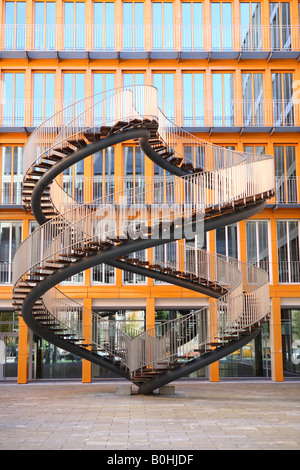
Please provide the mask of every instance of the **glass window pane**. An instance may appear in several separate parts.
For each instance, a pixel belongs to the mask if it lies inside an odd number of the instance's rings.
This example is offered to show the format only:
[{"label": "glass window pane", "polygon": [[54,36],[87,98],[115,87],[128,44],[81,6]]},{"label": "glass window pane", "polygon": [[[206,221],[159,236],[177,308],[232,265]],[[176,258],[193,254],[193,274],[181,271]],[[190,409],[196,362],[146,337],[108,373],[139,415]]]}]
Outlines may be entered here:
[{"label": "glass window pane", "polygon": [[221,50],[221,4],[216,2],[212,2],[211,5],[211,13],[212,35],[212,49],[215,50]]},{"label": "glass window pane", "polygon": [[247,262],[255,264],[257,261],[257,247],[256,226],[256,222],[254,221],[246,221],[246,238],[247,258]]},{"label": "glass window pane", "polygon": [[140,2],[137,2],[133,5],[135,5],[135,32],[134,30],[135,38],[135,49],[138,50],[143,50],[144,48],[144,4]]},{"label": "glass window pane", "polygon": [[76,32],[75,30],[76,36],[76,50],[84,50],[85,48],[85,3],[83,2],[76,2]]},{"label": "glass window pane", "polygon": [[152,4],[153,18],[153,49],[156,50],[161,50],[162,48],[162,20],[163,22],[162,15],[162,4],[158,2],[153,2]]},{"label": "glass window pane", "polygon": [[164,3],[164,32],[165,36],[164,41],[164,46],[165,50],[172,50],[173,48],[173,3]]},{"label": "glass window pane", "polygon": [[109,50],[113,50],[114,48],[114,3],[110,2],[109,3],[105,3],[105,33],[106,49]]}]

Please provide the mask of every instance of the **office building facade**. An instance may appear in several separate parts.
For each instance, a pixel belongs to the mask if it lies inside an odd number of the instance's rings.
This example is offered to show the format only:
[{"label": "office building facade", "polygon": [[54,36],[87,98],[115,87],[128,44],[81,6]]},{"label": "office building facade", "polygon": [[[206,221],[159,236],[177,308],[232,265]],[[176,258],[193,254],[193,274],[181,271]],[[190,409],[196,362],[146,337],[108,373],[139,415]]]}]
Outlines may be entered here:
[{"label": "office building facade", "polygon": [[[23,151],[29,136],[43,121],[64,107],[98,93],[126,86],[152,85],[157,88],[159,104],[167,118],[199,138],[229,150],[274,156],[275,196],[267,202],[266,209],[249,219],[208,232],[204,241],[207,250],[255,264],[269,273],[271,314],[259,337],[240,350],[205,369],[194,373],[192,377],[209,377],[213,382],[225,377],[265,377],[277,381],[300,376],[300,257],[299,236],[300,146],[299,142],[300,120],[300,7],[298,2],[188,1],[159,2],[147,0],[140,2],[100,2],[88,0],[84,2],[58,1],[3,1],[0,5],[2,20],[0,44],[1,74],[0,159],[1,171],[0,232],[0,331],[1,349],[0,380],[17,379],[19,383],[42,379],[77,378],[86,382],[113,375],[107,371],[58,348],[32,334],[14,309],[12,302],[12,263],[17,246],[38,226],[32,215],[24,206],[22,198]],[[74,276],[61,284],[60,289],[86,307],[120,324],[129,324],[142,331],[168,319],[175,319],[209,304],[209,298],[195,292],[101,264]],[[145,178],[165,178],[165,173],[148,159],[134,142],[117,145],[80,161],[61,175],[61,184],[65,191],[80,203],[105,196],[112,190],[144,186]],[[162,261],[175,259],[176,254],[162,246],[155,253]],[[186,145],[184,152],[188,158],[191,148]],[[198,239],[187,242],[197,247]],[[80,112],[80,102],[75,112]]]}]

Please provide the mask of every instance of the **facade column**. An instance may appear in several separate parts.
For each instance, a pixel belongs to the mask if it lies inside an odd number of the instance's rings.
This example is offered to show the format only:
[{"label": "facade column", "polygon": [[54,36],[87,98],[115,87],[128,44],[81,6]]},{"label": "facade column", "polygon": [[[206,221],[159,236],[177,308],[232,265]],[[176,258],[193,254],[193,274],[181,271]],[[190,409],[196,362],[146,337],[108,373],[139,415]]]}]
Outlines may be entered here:
[{"label": "facade column", "polygon": [[[18,356],[18,378],[17,380],[19,384],[25,384],[28,382],[29,374],[29,363],[30,353],[29,355],[30,347],[30,332],[22,317],[19,317],[19,333]],[[23,222],[22,238],[24,242],[27,237],[29,233],[29,219],[25,219]]]},{"label": "facade column", "polygon": [[282,343],[281,320],[281,310],[280,297],[272,298],[272,310],[270,324],[270,335],[271,357],[271,377],[273,381],[278,382],[283,382],[283,372],[282,349]]},{"label": "facade column", "polygon": [[[218,313],[217,310],[216,305],[212,306],[216,301],[216,299],[210,298],[209,299],[209,303],[210,307],[209,314],[209,324],[210,324],[209,328],[210,338],[214,338],[216,334],[217,330],[217,317]],[[219,361],[212,363],[209,367],[209,381],[212,382],[219,382]]]},{"label": "facade column", "polygon": [[[212,298],[209,298],[210,311],[209,312],[209,335],[211,339],[217,333],[217,309],[212,306],[212,305],[216,300]],[[219,382],[219,360],[209,366],[209,378],[210,382]],[[215,231],[209,231],[209,252],[215,252]]]},{"label": "facade column", "polygon": [[[92,318],[90,313],[92,309],[92,298],[84,298],[83,301],[83,337],[89,341],[91,337],[92,324]],[[82,383],[91,383],[92,379],[92,364],[89,360],[82,359]]]},{"label": "facade column", "polygon": [[18,384],[25,384],[28,382],[29,372],[29,361],[30,353],[29,355],[30,345],[30,334],[29,330],[22,317],[19,317],[19,328],[18,361],[18,381],[17,379]]},{"label": "facade column", "polygon": [[155,327],[155,298],[151,297],[150,297],[146,299],[146,330],[150,329]]}]

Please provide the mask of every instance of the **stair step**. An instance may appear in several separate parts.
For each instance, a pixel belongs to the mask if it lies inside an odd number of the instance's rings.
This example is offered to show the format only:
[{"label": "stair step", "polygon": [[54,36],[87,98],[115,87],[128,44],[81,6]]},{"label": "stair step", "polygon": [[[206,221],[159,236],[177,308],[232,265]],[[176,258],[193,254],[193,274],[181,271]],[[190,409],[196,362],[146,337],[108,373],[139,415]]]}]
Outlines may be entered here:
[{"label": "stair step", "polygon": [[68,140],[68,143],[78,148],[82,148],[87,146],[87,144],[85,140],[83,139],[79,139],[77,140]]},{"label": "stair step", "polygon": [[53,150],[63,154],[67,156],[74,152],[74,151],[71,147],[67,146],[61,148],[57,148],[53,149]]},{"label": "stair step", "polygon": [[101,137],[100,133],[83,133],[84,136],[89,142],[93,142],[98,141],[102,138]]}]

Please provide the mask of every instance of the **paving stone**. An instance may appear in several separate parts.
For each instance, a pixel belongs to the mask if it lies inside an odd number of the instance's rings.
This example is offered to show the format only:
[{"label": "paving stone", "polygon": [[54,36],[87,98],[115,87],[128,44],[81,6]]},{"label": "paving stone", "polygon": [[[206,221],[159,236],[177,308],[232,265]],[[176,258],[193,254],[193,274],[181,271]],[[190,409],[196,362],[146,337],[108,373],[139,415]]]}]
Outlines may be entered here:
[{"label": "paving stone", "polygon": [[0,450],[34,449],[65,450],[99,450],[103,449],[116,450],[189,450],[218,449],[300,450],[300,381],[290,381],[279,383],[268,381],[225,381],[218,383],[210,383],[206,381],[181,380],[176,382],[176,395],[116,395],[116,387],[127,387],[126,381],[104,381],[87,384],[76,382],[31,383],[24,385],[0,383],[1,408],[0,417]]}]

